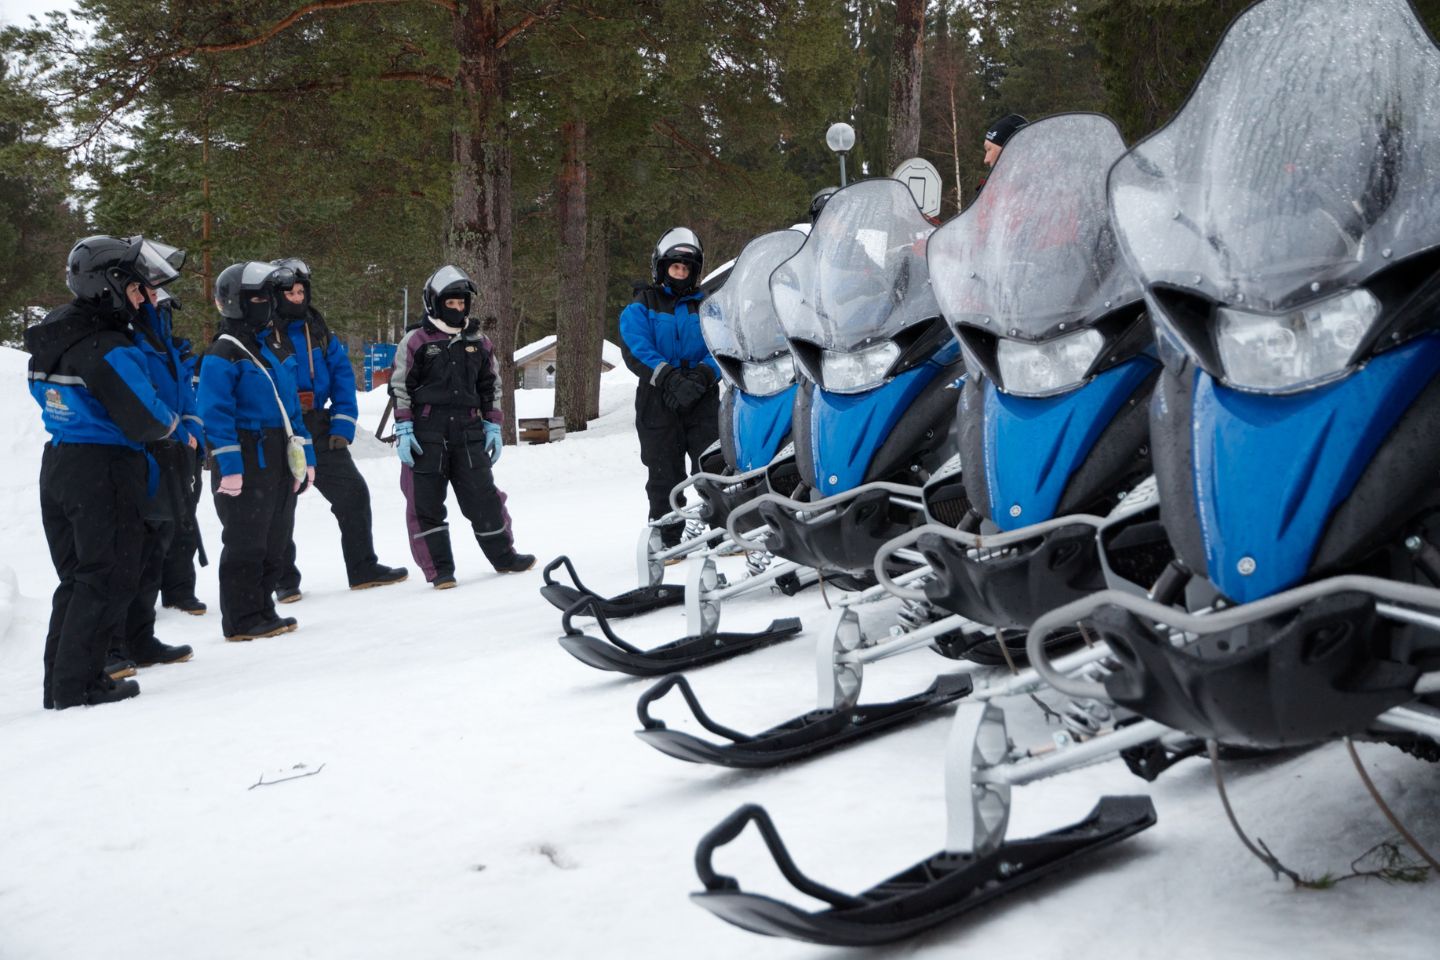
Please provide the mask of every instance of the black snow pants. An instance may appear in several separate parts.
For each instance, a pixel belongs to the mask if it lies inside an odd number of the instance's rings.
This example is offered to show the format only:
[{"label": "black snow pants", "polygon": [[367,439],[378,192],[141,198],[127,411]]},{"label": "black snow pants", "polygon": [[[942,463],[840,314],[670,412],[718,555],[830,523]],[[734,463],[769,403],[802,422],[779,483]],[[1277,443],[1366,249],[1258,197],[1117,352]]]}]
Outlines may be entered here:
[{"label": "black snow pants", "polygon": [[[671,490],[693,472],[698,472],[700,458],[704,451],[718,439],[719,387],[710,389],[689,411],[678,412],[666,405],[661,389],[642,382],[636,389],[636,420],[642,463],[649,469],[646,487],[650,519],[657,519],[671,512],[669,497]],[[685,462],[688,454],[689,471]]]},{"label": "black snow pants", "polygon": [[44,699],[46,705],[72,706],[83,702],[86,688],[100,681],[109,645],[121,629],[138,584],[144,535],[143,511],[147,492],[147,463],[143,452],[113,445],[87,444],[46,445],[41,459],[40,490],[42,524],[59,583],[54,593],[44,655]]},{"label": "black snow pants", "polygon": [[[287,438],[284,429],[274,428],[261,431],[239,431],[243,462],[243,487],[238,497],[214,492],[215,507],[223,528],[219,569],[220,601],[223,634],[228,637],[277,617],[273,595],[283,568],[285,549],[292,537],[296,499],[286,457]],[[211,491],[218,491],[221,474],[212,466]]]},{"label": "black snow pants", "polygon": [[198,521],[195,514],[202,490],[202,472],[203,454],[197,450],[190,450],[187,445],[183,454],[185,465],[181,475],[184,491],[184,512],[177,514],[172,540],[166,550],[163,562],[161,594],[162,603],[172,605],[196,596],[196,555],[200,544]]},{"label": "black snow pants", "polygon": [[[368,487],[356,466],[348,447],[330,450],[330,415],[328,411],[312,410],[305,413],[305,422],[312,438],[317,462],[314,486],[329,504],[340,528],[342,554],[350,584],[365,582],[378,563],[373,547],[371,502]],[[293,539],[287,546],[279,586],[283,588],[298,588],[302,577],[296,565],[296,549]]]},{"label": "black snow pants", "polygon": [[484,420],[473,411],[430,407],[427,416],[415,420],[415,436],[422,449],[415,457],[415,467],[401,467],[401,487],[406,499],[406,520],[413,557],[428,581],[454,576],[455,566],[446,517],[447,487],[453,487],[460,511],[469,522],[483,552],[494,565],[514,552],[506,495],[495,486],[490,460],[484,449]]},{"label": "black snow pants", "polygon": [[155,645],[156,602],[160,595],[165,569],[165,561],[180,520],[188,510],[189,476],[195,453],[186,445],[173,441],[163,441],[146,447],[158,466],[159,480],[155,495],[147,500],[144,509],[145,529],[137,591],[129,606],[123,629],[111,647],[132,659],[143,654]]}]

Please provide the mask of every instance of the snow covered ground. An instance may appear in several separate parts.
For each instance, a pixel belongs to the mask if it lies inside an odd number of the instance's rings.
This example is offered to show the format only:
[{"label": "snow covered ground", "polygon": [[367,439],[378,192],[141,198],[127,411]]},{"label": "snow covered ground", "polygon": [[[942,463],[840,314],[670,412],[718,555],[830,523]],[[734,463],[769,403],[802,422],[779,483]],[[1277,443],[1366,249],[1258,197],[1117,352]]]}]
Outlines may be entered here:
[{"label": "snow covered ground", "polygon": [[[221,641],[214,566],[201,572],[200,596],[213,607],[203,619],[161,611],[160,638],[195,645],[193,662],[141,672],[142,697],[120,705],[52,714],[40,708],[40,659],[53,575],[35,507],[42,428],[22,384],[24,357],[0,351],[0,409],[9,428],[0,440],[0,563],[0,651],[0,958],[230,958],[559,957],[690,958],[864,956],[1055,958],[1435,957],[1440,934],[1440,881],[1409,887],[1354,880],[1327,892],[1295,892],[1247,856],[1226,826],[1206,765],[1191,760],[1147,786],[1115,762],[1017,790],[1011,834],[1021,837],[1081,818],[1100,794],[1152,793],[1160,823],[1082,870],[1045,882],[973,919],[884,951],[838,951],[750,935],[691,905],[695,840],[743,801],[767,805],[802,869],[829,885],[856,891],[939,849],[944,829],[942,754],[949,722],[937,719],[796,767],[751,774],[680,763],[634,739],[636,699],[649,683],[590,670],[557,647],[559,614],[538,597],[539,571],[506,579],[489,572],[475,542],[455,531],[461,589],[437,594],[417,577],[396,587],[353,593],[346,589],[335,524],[318,494],[303,497],[296,520],[305,599],[285,612],[301,619],[298,633],[242,645]],[[606,376],[600,422],[551,446],[507,448],[498,467],[521,547],[545,559],[568,552],[591,585],[613,592],[633,586],[632,549],[645,506],[630,397],[634,381],[622,368]],[[1230,789],[1241,820],[1301,873],[1345,872],[1352,859],[1392,834],[1337,746],[1295,757],[1231,765]],[[727,628],[755,629],[777,616],[800,615],[808,628],[802,638],[691,674],[699,696],[719,722],[755,731],[813,706],[812,642],[825,610],[819,592],[743,599],[724,613]],[[1385,794],[1419,836],[1440,848],[1440,770],[1380,745],[1359,748]],[[376,544],[382,562],[409,564],[396,462],[373,441],[356,445],[374,499]],[[866,699],[886,699],[920,689],[948,662],[923,651],[870,669]],[[716,867],[762,893],[785,889],[752,831],[717,857]],[[626,638],[649,647],[684,633],[683,614],[672,609],[618,625]],[[1019,700],[1010,712],[1017,740],[1039,742],[1049,736],[1034,706]],[[549,392],[522,391],[520,415],[548,414]],[[208,496],[201,507],[205,541],[218,556],[219,530]],[[384,403],[380,394],[365,398],[364,414],[372,428]],[[318,771],[313,777],[251,788],[259,781]]]}]

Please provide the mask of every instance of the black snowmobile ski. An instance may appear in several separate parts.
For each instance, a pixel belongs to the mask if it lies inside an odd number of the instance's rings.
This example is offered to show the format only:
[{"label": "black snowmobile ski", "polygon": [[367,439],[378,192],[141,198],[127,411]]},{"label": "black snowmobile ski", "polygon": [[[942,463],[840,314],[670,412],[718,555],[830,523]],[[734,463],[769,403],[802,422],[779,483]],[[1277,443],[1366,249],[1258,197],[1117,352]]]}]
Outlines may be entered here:
[{"label": "black snowmobile ski", "polygon": [[[661,584],[638,588],[607,598],[603,597],[586,587],[579,578],[568,556],[561,555],[547,565],[542,572],[543,584],[539,592],[551,604],[562,611],[571,610],[582,599],[588,598],[597,602],[598,608],[607,618],[620,619],[683,603],[685,587],[680,584]],[[563,564],[574,586],[559,583],[551,575]]]},{"label": "black snowmobile ski", "polygon": [[[854,897],[820,884],[804,875],[792,860],[767,812],[758,805],[743,806],[702,838],[696,852],[696,870],[706,890],[690,894],[694,902],[729,922],[753,932],[836,946],[867,946],[898,941],[970,912],[1153,825],[1157,821],[1153,804],[1147,796],[1104,796],[1084,821],[1036,837],[1005,841],[995,851],[981,856],[940,852]],[[716,849],[734,840],[750,822],[755,822],[780,872],[798,892],[830,904],[829,908],[811,912],[769,897],[744,892],[736,879],[714,873],[711,860]]]},{"label": "black snowmobile ski", "polygon": [[[561,617],[565,634],[559,638],[559,644],[578,659],[592,667],[644,677],[659,676],[680,670],[712,664],[796,636],[802,628],[799,618],[786,618],[773,621],[767,629],[754,633],[722,632],[709,635],[691,635],[645,651],[624,641],[614,633],[605,614],[595,609],[598,601],[591,597],[582,597]],[[605,639],[593,638],[572,625],[572,618],[577,615],[593,616]]]},{"label": "black snowmobile ski", "polygon": [[[672,674],[642,694],[636,707],[642,727],[635,735],[661,752],[682,760],[738,768],[766,768],[792,762],[889,731],[970,693],[974,685],[969,674],[940,675],[925,691],[895,701],[858,705],[846,710],[817,709],[752,736],[727,728],[713,721],[703,709],[684,675]],[[730,743],[716,743],[670,728],[650,715],[650,705],[677,686],[700,726]]]}]

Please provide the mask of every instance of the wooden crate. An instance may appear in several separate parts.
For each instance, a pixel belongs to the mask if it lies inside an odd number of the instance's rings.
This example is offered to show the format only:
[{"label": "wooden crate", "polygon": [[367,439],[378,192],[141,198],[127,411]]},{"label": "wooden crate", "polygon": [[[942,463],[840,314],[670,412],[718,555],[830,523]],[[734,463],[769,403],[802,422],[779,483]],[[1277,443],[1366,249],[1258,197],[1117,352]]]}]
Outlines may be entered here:
[{"label": "wooden crate", "polygon": [[519,441],[538,444],[559,441],[565,437],[565,423],[564,418],[558,417],[540,418],[519,418]]}]

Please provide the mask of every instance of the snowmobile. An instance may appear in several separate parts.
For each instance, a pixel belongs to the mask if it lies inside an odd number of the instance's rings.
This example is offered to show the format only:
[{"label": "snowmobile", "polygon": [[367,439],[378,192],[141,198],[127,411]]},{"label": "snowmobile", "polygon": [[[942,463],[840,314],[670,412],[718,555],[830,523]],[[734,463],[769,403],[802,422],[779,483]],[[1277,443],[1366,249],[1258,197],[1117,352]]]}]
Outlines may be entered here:
[{"label": "snowmobile", "polygon": [[[1173,557],[1158,521],[1148,450],[1146,406],[1159,369],[1139,287],[1121,264],[1105,206],[1105,173],[1126,148],[1113,122],[1096,114],[1070,114],[1031,124],[1015,142],[978,203],[929,238],[928,261],[939,306],[965,349],[967,376],[959,401],[960,460],[975,467],[964,478],[940,474],[924,490],[928,516],[963,496],[968,508],[958,521],[926,523],[881,545],[873,562],[880,588],[905,600],[898,623],[879,635],[866,634],[857,602],[838,605],[817,645],[818,708],[753,737],[721,727],[700,709],[685,680],[673,680],[705,729],[731,742],[714,743],[668,727],[649,713],[660,687],[642,697],[640,738],[681,758],[735,766],[768,766],[796,759],[887,729],[967,694],[982,699],[1013,692],[1009,677],[1023,654],[1025,630],[1041,612],[1116,584],[1143,594]],[[962,662],[920,694],[889,703],[859,704],[865,665],[933,646]],[[1067,705],[1063,719],[1081,736],[1114,719],[1105,702],[1088,699]],[[910,572],[908,585],[893,578],[905,550],[917,551],[925,565]],[[1077,668],[1103,659],[1085,655]]]},{"label": "snowmobile", "polygon": [[[779,621],[761,633],[722,633],[718,630],[722,602],[770,586],[791,594],[817,581],[816,573],[792,562],[774,562],[768,553],[748,553],[746,576],[731,584],[717,571],[717,557],[733,544],[726,526],[732,512],[753,498],[770,490],[771,467],[794,457],[790,436],[792,412],[799,389],[793,361],[771,306],[768,279],[773,269],[800,249],[806,235],[793,229],[766,234],[748,243],[729,271],[725,285],[701,305],[701,331],[721,368],[726,387],[721,400],[721,435],[718,445],[725,471],[697,473],[671,490],[672,517],[684,517],[711,526],[711,531],[667,551],[642,537],[639,558],[644,586],[618,598],[601,599],[582,586],[565,557],[548,566],[542,594],[566,611],[562,643],[573,655],[594,666],[642,675],[656,675],[725,658],[795,635],[798,621]],[[640,651],[617,637],[607,620],[682,601],[686,607],[688,636],[650,652]],[[685,586],[661,583],[665,561],[687,553],[700,555]],[[603,638],[587,636],[572,625],[575,615],[596,616]],[[559,565],[566,565],[575,588],[555,583],[548,574]],[[697,507],[681,506],[687,490],[699,497]],[[764,536],[753,522],[743,529]]]},{"label": "snowmobile", "polygon": [[[1151,598],[1112,588],[1041,614],[1027,634],[1031,666],[1054,688],[1074,697],[1105,697],[1148,718],[1044,755],[1015,750],[996,707],[978,702],[959,707],[946,761],[950,835],[944,852],[856,897],[823,886],[800,874],[763,811],[743,808],[701,841],[699,904],[750,930],[829,943],[873,943],[897,939],[974,908],[1087,850],[1142,829],[1154,815],[1143,800],[1106,798],[1081,827],[1040,845],[1005,838],[1011,786],[1109,758],[1119,751],[1183,735],[1270,749],[1349,736],[1388,741],[1427,759],[1440,759],[1440,606],[1435,434],[1440,405],[1440,191],[1424,159],[1440,155],[1440,53],[1406,0],[1262,0],[1233,22],[1188,102],[1171,122],[1123,156],[1109,173],[1108,202],[1122,252],[1143,285],[1163,367],[1152,401],[1150,431],[1161,518],[1177,556]],[[814,912],[748,893],[712,869],[712,854],[754,820],[791,884],[830,905]],[[1047,636],[1085,619],[1113,653],[1113,669],[1100,680],[1069,677],[1045,646]]]},{"label": "snowmobile", "polygon": [[[881,179],[860,182],[833,194],[801,250],[770,274],[770,296],[806,385],[797,396],[794,419],[795,461],[770,468],[772,490],[731,512],[727,525],[736,542],[820,571],[825,584],[860,593],[849,601],[857,605],[876,600],[874,560],[877,547],[933,518],[959,518],[966,506],[954,450],[953,423],[964,370],[958,343],[940,315],[926,267],[925,246],[934,229],[921,214],[908,187],[896,181]],[[738,766],[767,766],[800,758],[895,726],[961,696],[970,688],[968,678],[946,678],[920,694],[892,704],[866,706],[822,698],[820,708],[754,737],[718,725],[704,712],[685,678],[672,675],[646,693],[638,704],[641,740],[680,758]],[[681,692],[700,726],[732,743],[717,745],[672,729],[650,714],[650,705],[674,688]],[[893,571],[910,579],[923,576],[921,557],[896,553]],[[777,491],[788,469],[796,486],[789,494]]]}]

